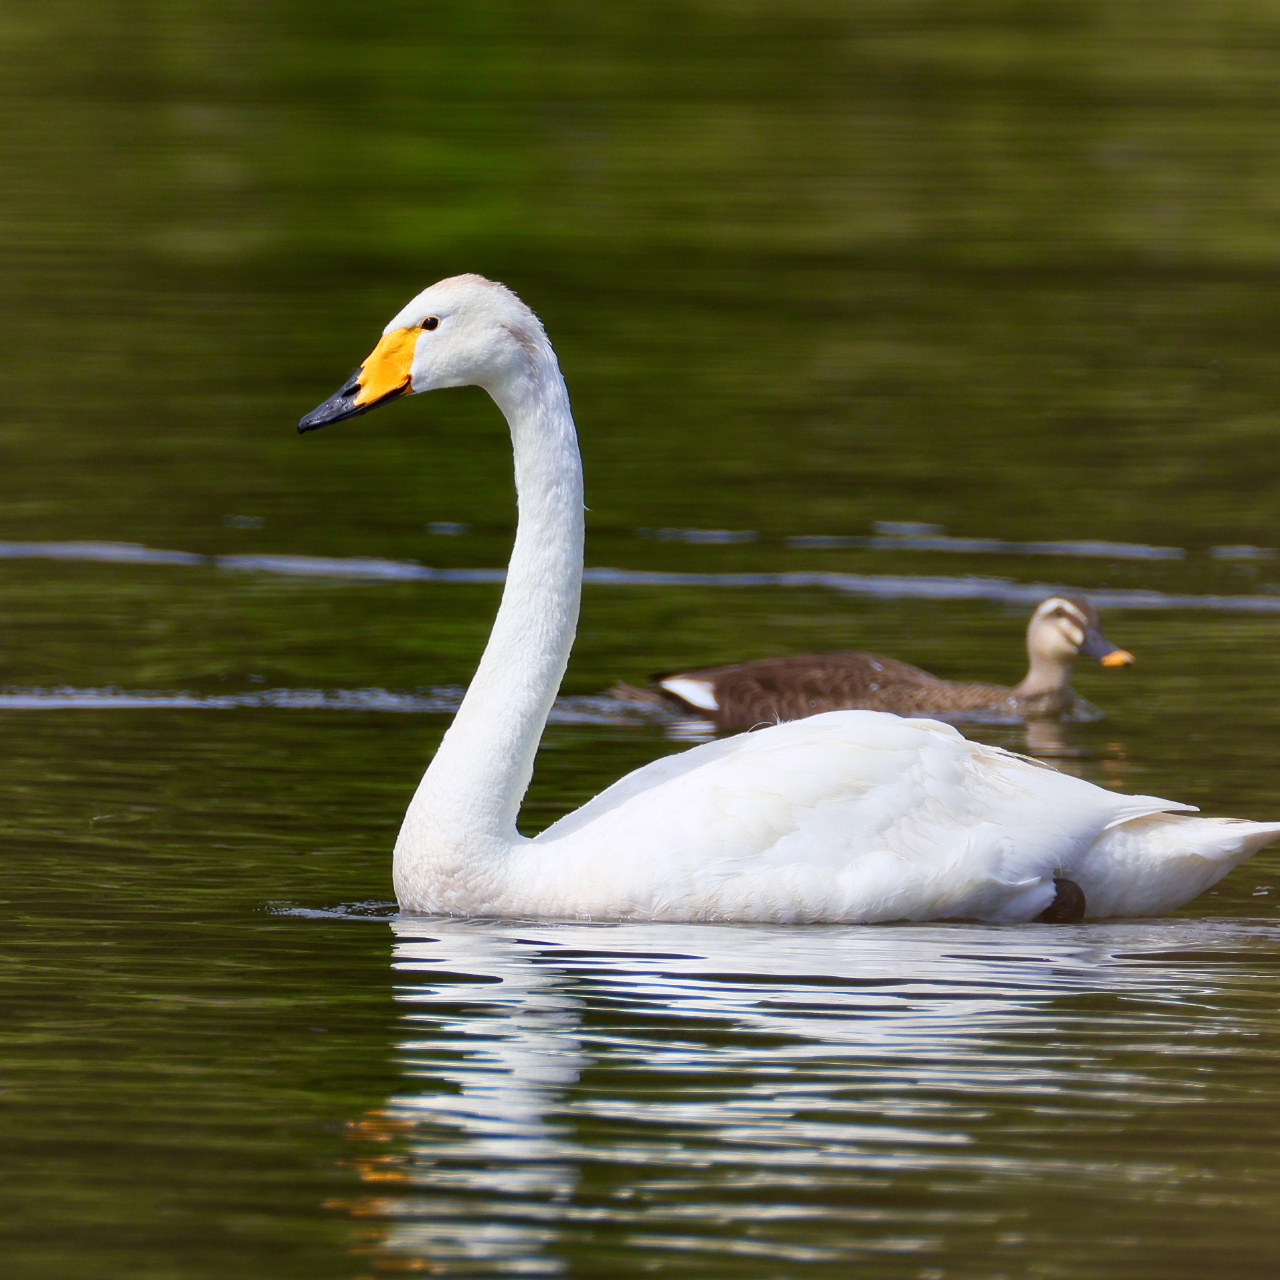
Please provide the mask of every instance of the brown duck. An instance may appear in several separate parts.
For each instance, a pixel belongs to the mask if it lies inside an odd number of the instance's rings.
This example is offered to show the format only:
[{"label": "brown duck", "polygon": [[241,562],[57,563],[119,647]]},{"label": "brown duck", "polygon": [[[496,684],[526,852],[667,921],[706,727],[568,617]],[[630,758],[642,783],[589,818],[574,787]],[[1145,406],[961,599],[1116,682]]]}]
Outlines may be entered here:
[{"label": "brown duck", "polygon": [[719,731],[742,731],[759,725],[799,719],[837,709],[870,709],[905,715],[1033,720],[1058,719],[1090,708],[1068,685],[1077,656],[1096,659],[1107,668],[1131,664],[1134,656],[1110,643],[1101,631],[1095,611],[1085,598],[1073,595],[1055,595],[1037,606],[1026,631],[1030,667],[1025,678],[1014,687],[944,680],[904,662],[860,652],[797,655],[660,675],[654,681],[665,697],[687,711],[714,722]]}]

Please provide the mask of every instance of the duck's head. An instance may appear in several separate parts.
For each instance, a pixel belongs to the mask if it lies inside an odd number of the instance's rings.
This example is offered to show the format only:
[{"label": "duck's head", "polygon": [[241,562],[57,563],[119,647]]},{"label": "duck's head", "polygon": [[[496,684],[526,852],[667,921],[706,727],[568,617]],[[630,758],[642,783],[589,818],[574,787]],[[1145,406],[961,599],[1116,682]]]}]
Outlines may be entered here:
[{"label": "duck's head", "polygon": [[1132,654],[1113,645],[1102,633],[1095,610],[1084,597],[1073,595],[1056,595],[1042,602],[1035,611],[1028,626],[1027,643],[1033,669],[1038,662],[1069,668],[1078,656],[1095,659],[1108,668],[1129,665],[1135,661]]},{"label": "duck's head", "polygon": [[507,287],[474,274],[440,280],[413,299],[385,328],[381,339],[360,367],[340,389],[297,423],[301,433],[363,414],[401,396],[443,388],[476,385],[492,391],[527,369],[532,355],[549,346],[537,317]]}]

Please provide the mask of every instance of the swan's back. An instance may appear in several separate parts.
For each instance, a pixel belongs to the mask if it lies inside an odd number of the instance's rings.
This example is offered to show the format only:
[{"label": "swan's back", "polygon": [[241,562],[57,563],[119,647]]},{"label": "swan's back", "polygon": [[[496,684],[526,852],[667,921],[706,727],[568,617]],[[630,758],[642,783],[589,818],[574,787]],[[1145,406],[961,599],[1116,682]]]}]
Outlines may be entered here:
[{"label": "swan's back", "polygon": [[1140,817],[1186,808],[1161,799],[1118,795],[1000,749],[969,742],[950,726],[862,711],[842,711],[775,726],[666,757],[624,779],[528,844],[528,874],[549,877],[536,894],[594,903],[599,915],[776,920],[878,920],[938,918],[1031,919],[1052,902],[1054,875],[1068,874],[1108,829]]}]

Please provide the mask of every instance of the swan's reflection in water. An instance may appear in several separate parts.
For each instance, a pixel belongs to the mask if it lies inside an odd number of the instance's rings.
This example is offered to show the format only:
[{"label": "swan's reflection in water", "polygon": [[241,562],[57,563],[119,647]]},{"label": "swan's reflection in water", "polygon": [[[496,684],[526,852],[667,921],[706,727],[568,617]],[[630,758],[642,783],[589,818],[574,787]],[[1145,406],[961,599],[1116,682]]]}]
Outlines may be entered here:
[{"label": "swan's reflection in water", "polygon": [[1276,1145],[1272,976],[1278,932],[1272,924],[1168,921],[1104,926],[836,928],[488,923],[405,919],[395,921],[398,998],[405,1003],[404,1091],[351,1129],[368,1195],[347,1204],[360,1217],[382,1219],[361,1250],[371,1270],[467,1275],[848,1276],[912,1276],[1136,1274],[1180,1275],[1249,1249],[1279,1258],[1266,1228],[1280,1181]]}]

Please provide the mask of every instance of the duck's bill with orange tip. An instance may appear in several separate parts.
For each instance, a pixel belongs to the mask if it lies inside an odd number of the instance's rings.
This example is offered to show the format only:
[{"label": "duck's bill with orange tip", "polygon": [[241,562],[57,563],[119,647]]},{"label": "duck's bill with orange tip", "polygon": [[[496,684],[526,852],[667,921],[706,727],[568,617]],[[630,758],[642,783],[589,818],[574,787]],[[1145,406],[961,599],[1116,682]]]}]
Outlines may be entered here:
[{"label": "duck's bill with orange tip", "polygon": [[1131,653],[1115,646],[1095,627],[1091,626],[1086,629],[1079,652],[1082,656],[1098,660],[1103,667],[1119,667],[1133,664],[1135,660]]},{"label": "duck's bill with orange tip", "polygon": [[411,391],[411,368],[417,339],[422,329],[399,328],[384,334],[372,353],[339,390],[298,421],[298,432],[302,433],[358,416]]},{"label": "duck's bill with orange tip", "polygon": [[1117,648],[1100,658],[1100,664],[1105,667],[1114,667],[1132,665],[1135,661],[1134,656],[1128,651]]}]

